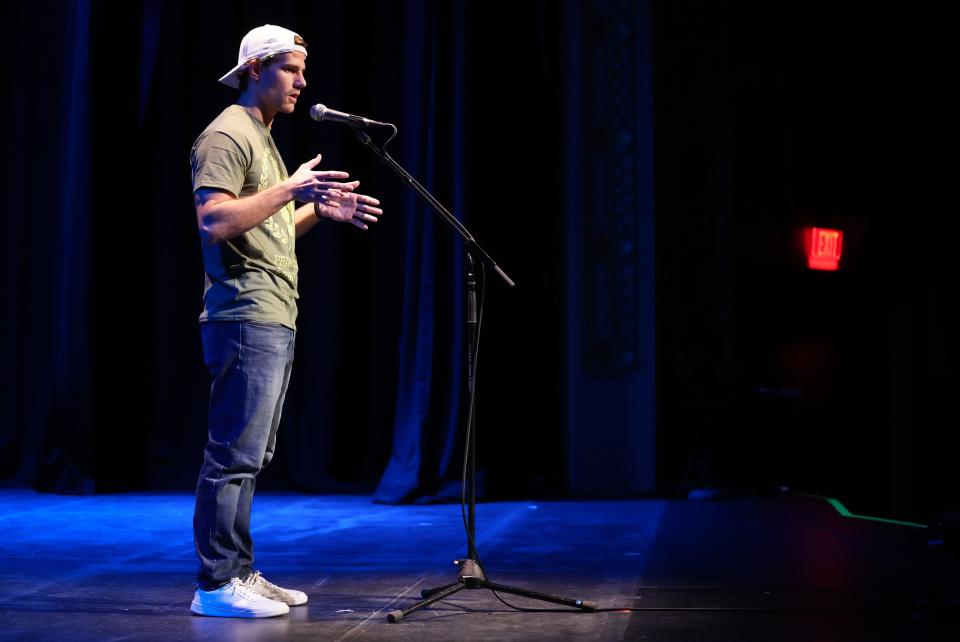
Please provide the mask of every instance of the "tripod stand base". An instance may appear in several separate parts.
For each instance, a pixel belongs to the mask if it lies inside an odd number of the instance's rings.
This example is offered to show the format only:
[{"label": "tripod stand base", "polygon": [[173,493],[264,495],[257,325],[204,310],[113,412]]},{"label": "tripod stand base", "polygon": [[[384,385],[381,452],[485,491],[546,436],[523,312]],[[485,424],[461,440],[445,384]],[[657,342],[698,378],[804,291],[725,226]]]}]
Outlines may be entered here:
[{"label": "tripod stand base", "polygon": [[487,589],[498,592],[530,598],[580,609],[589,612],[596,611],[598,607],[596,602],[562,597],[494,583],[488,581],[479,565],[472,559],[457,560],[459,568],[458,582],[431,589],[426,589],[421,592],[422,600],[403,610],[394,610],[387,614],[388,623],[397,623],[412,613],[435,602],[439,601],[464,589]]}]

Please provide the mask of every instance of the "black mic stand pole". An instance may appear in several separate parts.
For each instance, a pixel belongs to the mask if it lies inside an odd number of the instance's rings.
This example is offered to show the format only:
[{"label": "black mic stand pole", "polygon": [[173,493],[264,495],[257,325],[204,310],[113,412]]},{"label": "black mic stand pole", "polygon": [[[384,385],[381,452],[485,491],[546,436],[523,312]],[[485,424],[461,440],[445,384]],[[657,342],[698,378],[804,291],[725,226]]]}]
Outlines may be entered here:
[{"label": "black mic stand pole", "polygon": [[[350,123],[355,136],[418,193],[465,242],[467,273],[467,338],[468,342],[467,379],[470,408],[467,425],[469,503],[468,507],[467,536],[467,558],[455,561],[459,568],[457,581],[451,584],[421,591],[422,599],[406,609],[390,611],[387,616],[388,623],[396,623],[418,610],[452,595],[464,589],[486,589],[576,608],[586,611],[597,611],[596,602],[552,595],[494,583],[487,579],[475,547],[476,463],[476,424],[474,408],[474,384],[477,323],[476,280],[474,261],[471,251],[476,251],[482,262],[491,267],[509,287],[514,287],[514,283],[476,242],[469,230],[384,150],[376,147],[361,125]],[[393,130],[396,135],[396,127],[388,124]]]},{"label": "black mic stand pole", "polygon": [[[500,269],[487,252],[478,245],[469,230],[398,163],[387,153],[374,145],[370,137],[363,129],[363,125],[350,122],[351,128],[360,142],[375,154],[430,204],[446,223],[460,235],[466,244],[467,251],[474,249],[479,253],[483,262],[490,266],[504,281],[508,286],[512,287],[516,284]],[[383,124],[392,127],[396,136],[396,127],[388,123]]]}]

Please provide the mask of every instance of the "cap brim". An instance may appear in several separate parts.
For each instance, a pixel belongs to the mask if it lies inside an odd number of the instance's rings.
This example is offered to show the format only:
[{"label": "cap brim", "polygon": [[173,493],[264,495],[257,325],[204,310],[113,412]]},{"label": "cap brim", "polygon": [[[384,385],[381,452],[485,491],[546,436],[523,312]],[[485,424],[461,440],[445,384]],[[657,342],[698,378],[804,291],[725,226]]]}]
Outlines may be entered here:
[{"label": "cap brim", "polygon": [[224,84],[233,88],[239,88],[240,83],[239,80],[239,72],[245,63],[240,63],[219,79],[219,82]]}]

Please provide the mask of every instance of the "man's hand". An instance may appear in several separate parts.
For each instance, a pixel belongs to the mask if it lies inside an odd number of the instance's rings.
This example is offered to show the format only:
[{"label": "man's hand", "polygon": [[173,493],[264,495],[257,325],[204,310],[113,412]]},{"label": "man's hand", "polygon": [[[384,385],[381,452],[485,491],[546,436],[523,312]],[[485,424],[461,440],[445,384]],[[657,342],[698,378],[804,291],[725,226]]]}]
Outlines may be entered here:
[{"label": "man's hand", "polygon": [[349,174],[341,171],[312,171],[322,158],[320,153],[315,158],[301,165],[287,180],[292,191],[294,200],[305,203],[316,202],[323,203],[326,198],[342,198],[346,192],[352,191],[356,182],[346,184],[335,180],[349,178]]},{"label": "man's hand", "polygon": [[355,189],[359,186],[359,181],[352,181],[339,188],[340,195],[324,194],[317,201],[319,211],[322,216],[341,222],[348,222],[363,230],[369,229],[368,223],[376,223],[379,216],[383,214],[383,210],[377,207],[380,203],[378,199],[366,195],[355,193]]}]

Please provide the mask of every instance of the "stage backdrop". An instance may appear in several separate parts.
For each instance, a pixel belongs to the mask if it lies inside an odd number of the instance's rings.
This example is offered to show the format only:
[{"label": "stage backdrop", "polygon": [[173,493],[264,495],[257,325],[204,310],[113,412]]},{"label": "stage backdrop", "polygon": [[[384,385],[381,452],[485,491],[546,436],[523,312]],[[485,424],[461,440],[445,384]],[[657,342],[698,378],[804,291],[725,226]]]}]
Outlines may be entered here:
[{"label": "stage backdrop", "polygon": [[[632,206],[646,199],[645,226],[651,218],[649,170],[643,159],[649,144],[649,11],[632,2],[607,2],[582,39],[576,37],[587,3],[520,2],[504,20],[503,8],[479,3],[420,2],[232,3],[139,2],[110,8],[78,0],[61,7],[17,6],[18,51],[32,50],[38,39],[66,43],[66,48],[36,47],[44,71],[42,100],[32,70],[17,66],[16,100],[6,102],[14,127],[5,147],[11,212],[29,213],[30,226],[5,237],[4,295],[12,304],[4,320],[3,346],[12,384],[4,387],[3,477],[62,492],[143,488],[191,488],[203,448],[208,377],[201,363],[198,327],[203,277],[191,198],[188,153],[195,136],[236,94],[215,80],[235,63],[239,39],[251,27],[270,22],[294,28],[308,41],[307,86],[297,114],[277,119],[273,133],[289,169],[321,152],[323,168],[349,170],[364,192],[380,197],[387,215],[368,233],[329,223],[299,241],[301,292],[297,358],[275,459],[261,488],[373,491],[382,502],[440,499],[457,495],[465,401],[463,250],[461,242],[397,177],[358,144],[345,126],[311,122],[306,113],[313,102],[395,123],[401,132],[389,151],[462,220],[518,284],[512,291],[487,272],[478,379],[479,456],[482,490],[490,495],[569,493],[570,471],[579,469],[584,491],[595,475],[604,492],[624,493],[653,488],[652,378],[645,382],[650,409],[635,416],[590,418],[586,394],[568,395],[568,363],[584,329],[569,320],[587,298],[566,299],[568,233],[574,247],[587,237],[592,253],[610,241],[612,217],[638,217]],[[568,143],[605,104],[583,96],[605,82],[604,63],[592,46],[615,35],[629,66],[621,72],[635,95],[619,110],[628,116],[604,128],[631,141],[625,171],[647,174],[624,180],[633,194],[610,211],[591,205],[597,198],[616,199],[617,189],[571,164]],[[635,329],[641,305],[652,305],[652,273],[625,277],[635,312],[602,351],[635,350],[652,370],[652,324],[639,351]],[[650,437],[631,452],[607,447],[581,454],[578,434],[596,434],[610,427],[614,435],[638,429]],[[581,167],[608,162],[606,141],[580,145]],[[608,318],[622,283],[600,284]],[[623,455],[616,476],[604,468],[605,452]],[[605,216],[604,239],[582,236]],[[635,247],[627,261],[653,260]],[[573,189],[583,203],[568,208]]]},{"label": "stage backdrop", "polygon": [[[488,275],[478,378],[479,459],[484,496],[633,495],[653,489],[683,497],[692,488],[764,493],[780,487],[841,497],[853,511],[928,521],[932,509],[959,505],[952,400],[958,381],[956,222],[950,198],[935,199],[937,185],[950,185],[945,96],[951,74],[941,25],[953,24],[929,10],[809,2],[750,4],[702,0],[457,2],[132,2],[112,5],[73,0],[13,4],[7,9],[10,43],[0,113],[5,118],[0,339],[0,476],[6,483],[64,492],[193,487],[205,434],[208,377],[201,363],[198,327],[203,280],[187,153],[202,128],[235,98],[216,78],[235,64],[239,39],[263,22],[290,26],[308,40],[307,88],[295,115],[277,118],[273,133],[289,169],[321,152],[324,168],[349,170],[388,212],[371,232],[324,223],[298,243],[302,283],[297,358],[275,459],[260,488],[371,492],[382,502],[427,501],[452,496],[459,473],[464,402],[463,252],[455,236],[341,126],[310,121],[306,107],[317,102],[399,125],[391,152],[463,220],[518,285],[512,291]],[[837,273],[808,271],[796,234],[811,224],[845,230],[845,252]]]}]

